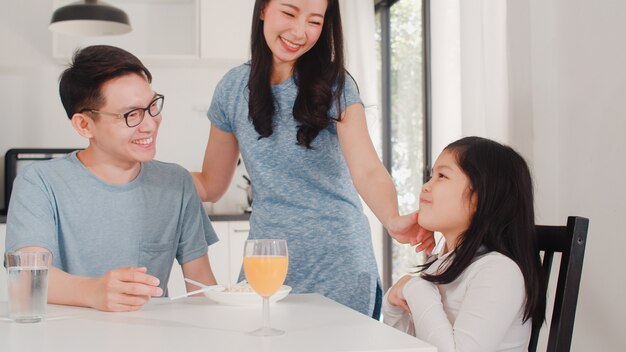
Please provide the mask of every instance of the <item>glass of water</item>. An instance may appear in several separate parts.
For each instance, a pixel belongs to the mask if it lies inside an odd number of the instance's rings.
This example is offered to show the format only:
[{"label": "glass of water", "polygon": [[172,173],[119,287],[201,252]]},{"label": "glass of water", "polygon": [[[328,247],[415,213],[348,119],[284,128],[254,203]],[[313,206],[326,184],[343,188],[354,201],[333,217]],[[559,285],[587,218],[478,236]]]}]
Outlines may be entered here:
[{"label": "glass of water", "polygon": [[51,263],[52,254],[48,252],[17,252],[6,252],[6,263],[8,283],[8,302],[10,318],[14,321],[20,323],[29,323],[43,321],[46,309],[48,286],[48,270]]}]

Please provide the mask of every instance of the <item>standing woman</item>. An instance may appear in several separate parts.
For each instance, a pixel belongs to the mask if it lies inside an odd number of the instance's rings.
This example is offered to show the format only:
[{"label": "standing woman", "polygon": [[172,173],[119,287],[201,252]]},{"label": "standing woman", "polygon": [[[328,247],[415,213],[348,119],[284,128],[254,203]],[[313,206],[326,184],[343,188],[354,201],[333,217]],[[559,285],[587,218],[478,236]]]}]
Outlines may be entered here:
[{"label": "standing woman", "polygon": [[[290,266],[286,282],[297,293],[316,292],[363,313],[378,318],[381,301],[381,292],[368,221],[362,210],[359,194],[394,238],[403,243],[418,241],[417,214],[399,216],[396,190],[390,177],[378,158],[368,133],[364,110],[355,82],[344,68],[343,40],[338,0],[256,0],[252,19],[251,62],[231,69],[216,87],[208,114],[212,126],[201,172],[192,174],[202,200],[216,202],[229,187],[240,152],[252,181],[254,203],[251,217],[249,238],[280,238],[288,241]],[[426,236],[423,247],[432,241],[432,236]]]}]

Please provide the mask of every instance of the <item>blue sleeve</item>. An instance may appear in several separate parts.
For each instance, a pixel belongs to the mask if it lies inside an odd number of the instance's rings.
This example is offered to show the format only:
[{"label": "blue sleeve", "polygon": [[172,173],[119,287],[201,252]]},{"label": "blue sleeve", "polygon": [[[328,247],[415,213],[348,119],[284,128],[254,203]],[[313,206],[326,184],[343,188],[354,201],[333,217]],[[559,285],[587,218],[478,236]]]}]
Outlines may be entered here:
[{"label": "blue sleeve", "polygon": [[[342,113],[345,109],[351,105],[358,103],[363,104],[359,94],[358,87],[354,79],[350,75],[346,74],[345,82],[343,91],[341,95],[340,102],[340,108]],[[335,102],[331,105],[331,109],[328,115],[335,118],[338,116]]]},{"label": "blue sleeve", "polygon": [[176,259],[181,265],[197,258],[207,253],[208,246],[218,241],[218,237],[214,230],[198,196],[190,175],[186,172],[184,184],[184,196],[183,213],[181,219],[181,234],[176,255]]},{"label": "blue sleeve", "polygon": [[48,249],[53,255],[53,264],[60,267],[57,237],[57,216],[54,198],[47,189],[43,176],[38,173],[33,166],[27,168],[17,176],[14,182],[7,219],[6,250],[11,251],[26,247],[42,247]]},{"label": "blue sleeve", "polygon": [[227,115],[226,105],[228,101],[225,97],[228,90],[229,74],[226,74],[217,85],[214,92],[208,112],[208,118],[216,127],[225,132],[233,132],[233,127],[231,122]]}]

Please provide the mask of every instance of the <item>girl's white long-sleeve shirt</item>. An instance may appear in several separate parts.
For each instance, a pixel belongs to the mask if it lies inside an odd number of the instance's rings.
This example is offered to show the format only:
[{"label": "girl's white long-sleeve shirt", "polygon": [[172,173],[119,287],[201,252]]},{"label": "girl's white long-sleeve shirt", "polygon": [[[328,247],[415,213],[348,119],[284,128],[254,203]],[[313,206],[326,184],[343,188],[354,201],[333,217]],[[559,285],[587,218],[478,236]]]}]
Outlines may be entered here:
[{"label": "girl's white long-sleeve shirt", "polygon": [[[390,305],[386,294],[383,301],[383,315],[385,323],[410,334],[437,347],[439,352],[457,351],[461,352],[516,351],[527,351],[532,326],[531,319],[523,323],[523,314],[526,297],[524,280],[518,265],[508,257],[496,252],[490,252],[475,260],[453,283],[438,285],[425,280],[419,275],[406,282],[403,293],[412,314],[407,313],[401,308]],[[436,272],[446,256],[441,256],[424,272],[432,274]]]}]

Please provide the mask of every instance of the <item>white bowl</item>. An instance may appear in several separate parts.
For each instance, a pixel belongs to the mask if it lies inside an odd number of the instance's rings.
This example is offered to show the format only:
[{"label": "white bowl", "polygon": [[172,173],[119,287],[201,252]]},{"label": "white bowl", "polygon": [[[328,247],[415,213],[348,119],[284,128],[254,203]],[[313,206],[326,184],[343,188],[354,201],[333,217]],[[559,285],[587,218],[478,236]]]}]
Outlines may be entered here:
[{"label": "white bowl", "polygon": [[[262,304],[262,298],[254,292],[231,292],[225,291],[225,287],[220,285],[214,285],[216,286],[211,286],[204,291],[205,296],[214,301],[223,305],[238,306],[258,306]],[[270,303],[272,303],[280,300],[287,296],[292,289],[290,286],[284,285],[274,294],[270,298]]]}]

